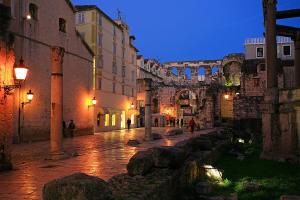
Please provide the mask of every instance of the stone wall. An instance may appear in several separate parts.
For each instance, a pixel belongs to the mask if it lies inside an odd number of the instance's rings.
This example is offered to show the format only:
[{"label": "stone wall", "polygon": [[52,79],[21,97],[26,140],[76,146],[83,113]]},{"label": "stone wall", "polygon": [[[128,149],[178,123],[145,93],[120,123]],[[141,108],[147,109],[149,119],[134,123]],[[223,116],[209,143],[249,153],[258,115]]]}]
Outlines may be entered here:
[{"label": "stone wall", "polygon": [[14,53],[4,42],[0,42],[0,171],[4,170],[11,169],[12,166],[10,161],[11,159],[11,149],[10,147],[12,143],[13,127],[13,122],[14,118],[13,113],[13,106],[14,96],[12,90],[9,94],[5,94],[3,87],[5,83],[5,85],[10,85],[14,84],[13,79],[13,67],[15,60]]}]

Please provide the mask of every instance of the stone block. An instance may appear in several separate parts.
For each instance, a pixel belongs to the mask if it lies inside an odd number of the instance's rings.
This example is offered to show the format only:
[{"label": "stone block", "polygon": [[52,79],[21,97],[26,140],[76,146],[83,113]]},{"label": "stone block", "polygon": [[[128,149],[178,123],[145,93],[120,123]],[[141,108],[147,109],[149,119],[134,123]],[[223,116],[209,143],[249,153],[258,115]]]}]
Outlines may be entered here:
[{"label": "stone block", "polygon": [[168,131],[167,134],[169,136],[174,136],[178,135],[183,134],[183,129],[172,129]]},{"label": "stone block", "polygon": [[173,147],[157,147],[149,150],[152,152],[152,157],[154,162],[154,166],[158,168],[177,168],[184,162],[185,158],[185,152],[181,149]]},{"label": "stone block", "polygon": [[91,176],[81,173],[77,173],[60,179],[57,179],[45,184],[43,190],[43,200],[68,200],[72,199],[93,200],[113,200],[112,194],[106,182],[99,178]]},{"label": "stone block", "polygon": [[137,153],[132,157],[127,165],[127,169],[128,173],[130,176],[141,175],[145,175],[150,172],[151,172],[154,167],[154,162],[151,151],[147,150],[148,151],[140,151]]}]

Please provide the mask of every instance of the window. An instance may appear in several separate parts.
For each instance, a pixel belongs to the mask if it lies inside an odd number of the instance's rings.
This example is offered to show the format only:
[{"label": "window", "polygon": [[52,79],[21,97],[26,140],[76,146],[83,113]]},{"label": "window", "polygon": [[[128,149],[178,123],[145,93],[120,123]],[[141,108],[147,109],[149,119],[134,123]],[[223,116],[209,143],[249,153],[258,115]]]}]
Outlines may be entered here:
[{"label": "window", "polygon": [[291,46],[289,45],[285,45],[287,46],[283,46],[283,55],[286,56],[291,56]]},{"label": "window", "polygon": [[36,20],[38,20],[38,6],[32,3],[30,3],[29,6],[29,13],[31,17],[31,19]]},{"label": "window", "polygon": [[134,64],[134,60],[135,56],[133,54],[131,57],[131,63]]},{"label": "window", "polygon": [[102,36],[102,34],[98,34],[98,46],[101,47],[102,47],[103,34]]},{"label": "window", "polygon": [[98,25],[101,26],[102,26],[102,16],[99,15],[98,20]]},{"label": "window", "polygon": [[122,85],[122,95],[125,95],[125,87],[126,86]]},{"label": "window", "polygon": [[134,88],[132,88],[132,95],[130,96],[134,97]]},{"label": "window", "polygon": [[260,47],[256,48],[256,57],[259,58],[263,58],[264,56],[264,48]]},{"label": "window", "polygon": [[102,88],[102,79],[100,78],[98,78],[98,90],[101,90]]},{"label": "window", "polygon": [[134,114],[131,114],[131,124],[132,126],[135,122],[135,118]]},{"label": "window", "polygon": [[117,84],[113,83],[113,90],[112,88],[114,94],[115,92],[116,94],[116,85]]},{"label": "window", "polygon": [[59,30],[60,32],[64,32],[65,34],[66,30],[66,20],[62,18],[59,18]]},{"label": "window", "polygon": [[80,24],[84,24],[85,22],[85,14],[83,13],[77,13],[77,23]]},{"label": "window", "polygon": [[125,77],[126,75],[126,66],[123,66],[122,69],[122,77]]},{"label": "window", "polygon": [[112,126],[116,126],[116,114],[112,114]]},{"label": "window", "polygon": [[104,124],[106,127],[109,126],[109,114],[105,114],[105,123]]},{"label": "window", "polygon": [[113,63],[112,68],[112,73],[117,74],[117,65],[114,61]]},{"label": "window", "polygon": [[98,57],[98,66],[97,64],[98,68],[102,68],[103,66],[103,57],[104,56],[100,55]]}]

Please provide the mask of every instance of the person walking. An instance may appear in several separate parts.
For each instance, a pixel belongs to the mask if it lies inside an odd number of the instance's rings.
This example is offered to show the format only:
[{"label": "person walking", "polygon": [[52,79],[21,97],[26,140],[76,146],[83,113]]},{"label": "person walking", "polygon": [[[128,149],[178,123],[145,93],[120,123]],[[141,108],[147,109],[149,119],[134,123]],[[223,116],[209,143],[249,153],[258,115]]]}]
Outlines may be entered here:
[{"label": "person walking", "polygon": [[130,129],[131,121],[131,119],[129,118],[127,119],[127,123],[128,131]]},{"label": "person walking", "polygon": [[180,126],[183,127],[183,124],[184,122],[182,117],[180,121]]},{"label": "person walking", "polygon": [[72,138],[74,137],[74,133],[76,126],[73,120],[71,120],[68,127],[71,139]]},{"label": "person walking", "polygon": [[155,121],[155,127],[158,127],[158,118],[155,118],[154,123]]},{"label": "person walking", "polygon": [[195,120],[194,122],[193,117],[189,122],[190,130],[192,134],[194,132],[195,124]]}]

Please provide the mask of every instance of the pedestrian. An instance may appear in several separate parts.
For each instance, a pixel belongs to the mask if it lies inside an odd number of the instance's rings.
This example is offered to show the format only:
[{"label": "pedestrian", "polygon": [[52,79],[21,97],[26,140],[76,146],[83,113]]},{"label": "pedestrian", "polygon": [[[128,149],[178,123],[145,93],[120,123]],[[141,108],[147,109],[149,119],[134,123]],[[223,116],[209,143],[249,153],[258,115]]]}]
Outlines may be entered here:
[{"label": "pedestrian", "polygon": [[71,139],[72,138],[74,137],[74,133],[76,126],[73,120],[71,120],[68,127]]},{"label": "pedestrian", "polygon": [[192,134],[194,132],[195,124],[195,120],[194,122],[193,117],[189,122],[190,130]]},{"label": "pedestrian", "polygon": [[180,126],[183,127],[183,122],[184,122],[182,117],[180,121]]},{"label": "pedestrian", "polygon": [[66,122],[63,120],[62,124],[63,128],[63,137],[66,138]]},{"label": "pedestrian", "polygon": [[155,118],[154,123],[155,121],[155,127],[158,127],[158,118]]},{"label": "pedestrian", "polygon": [[127,123],[128,131],[130,129],[131,121],[131,119],[129,118],[127,119]]},{"label": "pedestrian", "polygon": [[176,122],[176,126],[179,127],[179,119],[177,119]]}]

